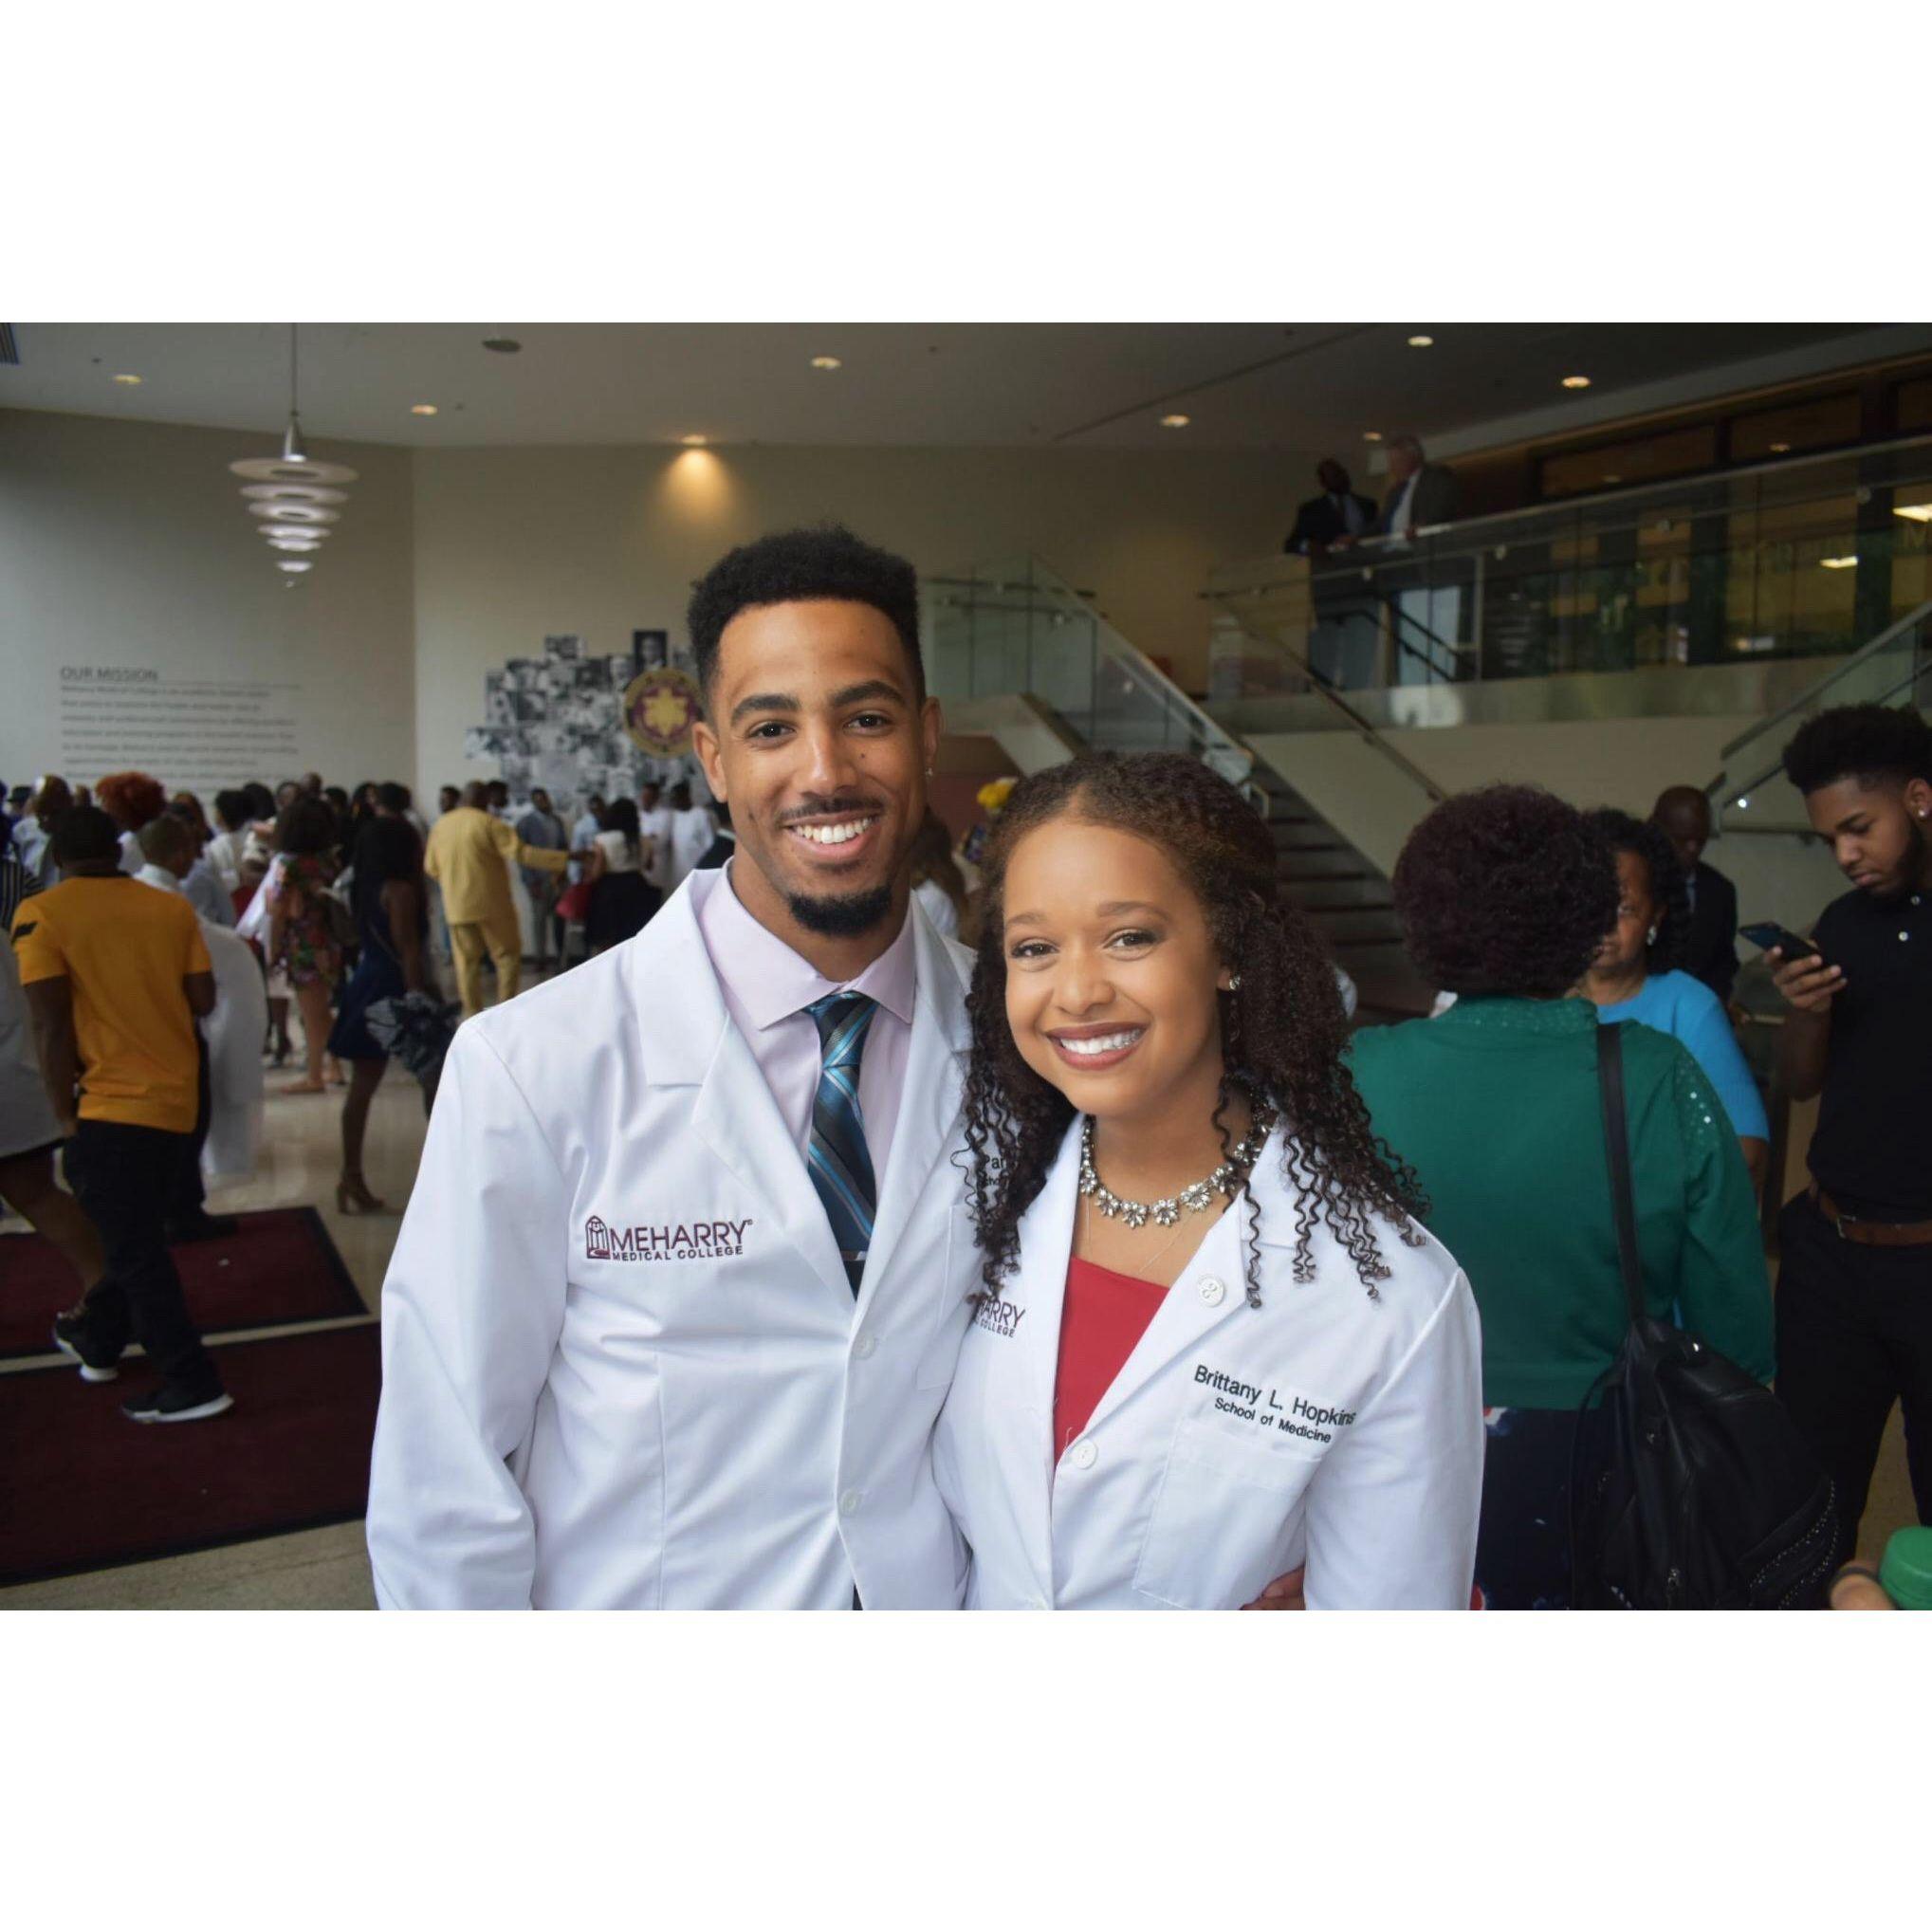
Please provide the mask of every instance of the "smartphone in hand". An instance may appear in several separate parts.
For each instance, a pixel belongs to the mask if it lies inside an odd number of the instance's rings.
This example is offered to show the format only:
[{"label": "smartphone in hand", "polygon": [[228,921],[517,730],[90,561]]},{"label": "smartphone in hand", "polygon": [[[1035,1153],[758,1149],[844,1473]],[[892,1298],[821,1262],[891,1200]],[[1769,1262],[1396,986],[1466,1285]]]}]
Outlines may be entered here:
[{"label": "smartphone in hand", "polygon": [[1824,961],[1821,950],[1812,940],[1794,932],[1778,923],[1767,921],[1741,925],[1739,929],[1743,936],[1763,950],[1778,949],[1785,965],[1810,957]]}]

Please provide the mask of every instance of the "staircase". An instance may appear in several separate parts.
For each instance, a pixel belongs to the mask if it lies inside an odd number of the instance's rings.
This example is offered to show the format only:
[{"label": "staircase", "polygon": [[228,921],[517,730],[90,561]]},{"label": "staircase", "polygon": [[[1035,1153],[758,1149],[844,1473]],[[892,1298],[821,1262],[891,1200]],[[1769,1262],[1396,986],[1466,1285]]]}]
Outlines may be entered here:
[{"label": "staircase", "polygon": [[1284,894],[1321,933],[1334,958],[1357,984],[1357,1021],[1384,1022],[1428,1013],[1434,993],[1407,959],[1389,881],[1298,795],[1272,766],[1257,759],[1249,773],[1249,789],[1265,797],[1265,816],[1277,848],[1277,876]]},{"label": "staircase", "polygon": [[948,728],[991,735],[1023,774],[1058,763],[1073,749],[1176,750],[1199,758],[1238,784],[1267,821],[1278,854],[1278,876],[1287,898],[1307,915],[1358,988],[1358,1021],[1386,1021],[1428,1012],[1433,993],[1407,961],[1387,879],[1273,768],[1215,722],[1039,559],[971,567],[927,582],[927,658],[931,688],[944,703]]}]

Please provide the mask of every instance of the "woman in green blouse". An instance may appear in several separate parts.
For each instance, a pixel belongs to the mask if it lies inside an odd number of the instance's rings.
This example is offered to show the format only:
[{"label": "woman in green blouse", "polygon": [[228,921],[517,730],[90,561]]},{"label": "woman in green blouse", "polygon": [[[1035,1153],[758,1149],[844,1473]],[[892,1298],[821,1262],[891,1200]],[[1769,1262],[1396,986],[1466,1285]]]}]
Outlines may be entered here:
[{"label": "woman in green blouse", "polygon": [[[1573,807],[1534,787],[1499,786],[1462,795],[1437,807],[1410,835],[1396,864],[1393,894],[1411,957],[1426,977],[1459,999],[1442,1017],[1356,1034],[1351,1068],[1381,1138],[1416,1171],[1432,1205],[1426,1224],[1465,1266],[1481,1315],[1487,1455],[1476,1578],[1490,1608],[1566,1608],[1570,1597],[1569,1473],[1579,1428],[1585,1467],[1601,1447],[1598,1408],[1579,1420],[1579,1408],[1619,1349],[1627,1325],[1596,1081],[1596,1007],[1573,992],[1618,912],[1617,876],[1608,845]],[[1680,1042],[1639,1023],[1625,1024],[1623,1044],[1631,1162],[1647,1303],[1765,1380],[1773,1372],[1773,1312],[1752,1185],[1726,1114],[1708,1080]]]}]

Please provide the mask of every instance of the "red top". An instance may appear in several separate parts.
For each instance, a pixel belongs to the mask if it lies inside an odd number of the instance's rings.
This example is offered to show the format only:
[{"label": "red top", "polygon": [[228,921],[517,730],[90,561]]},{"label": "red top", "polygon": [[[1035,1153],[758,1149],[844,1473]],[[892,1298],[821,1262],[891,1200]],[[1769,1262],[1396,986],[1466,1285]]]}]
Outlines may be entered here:
[{"label": "red top", "polygon": [[1054,1414],[1055,1461],[1086,1427],[1099,1403],[1126,1363],[1168,1292],[1167,1286],[1111,1271],[1076,1257],[1070,1260],[1059,1340]]}]

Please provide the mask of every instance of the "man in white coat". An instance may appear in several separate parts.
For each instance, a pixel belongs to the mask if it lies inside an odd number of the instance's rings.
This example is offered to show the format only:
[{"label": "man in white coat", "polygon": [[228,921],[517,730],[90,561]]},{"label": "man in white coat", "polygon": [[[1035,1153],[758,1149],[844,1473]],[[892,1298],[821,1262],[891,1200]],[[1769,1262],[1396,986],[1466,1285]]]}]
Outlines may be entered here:
[{"label": "man in white coat", "polygon": [[697,585],[690,624],[707,710],[695,745],[713,792],[730,803],[739,849],[726,871],[696,872],[638,936],[462,1026],[449,1056],[414,1191],[382,1294],[384,1374],[366,1525],[377,1596],[384,1607],[956,1608],[963,1596],[966,1553],[934,1484],[929,1438],[957,1357],[978,1266],[955,1173],[969,960],[910,908],[909,867],[941,723],[923,684],[913,569],[839,529],[771,536],[730,554]]}]

